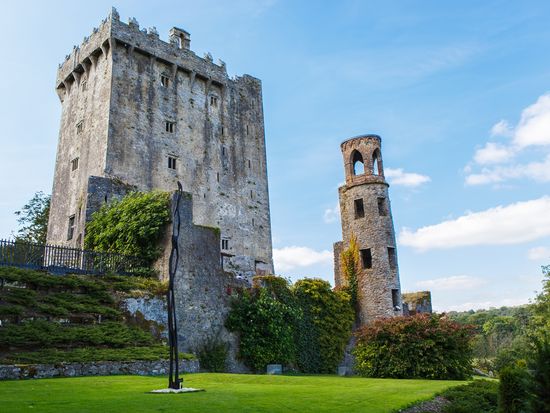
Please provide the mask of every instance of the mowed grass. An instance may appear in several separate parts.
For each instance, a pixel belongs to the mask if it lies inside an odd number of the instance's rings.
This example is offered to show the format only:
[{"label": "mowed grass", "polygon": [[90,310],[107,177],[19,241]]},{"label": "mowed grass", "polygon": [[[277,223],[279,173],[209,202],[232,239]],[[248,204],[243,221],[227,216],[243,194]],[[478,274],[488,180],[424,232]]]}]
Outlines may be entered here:
[{"label": "mowed grass", "polygon": [[449,387],[465,383],[457,381],[411,380],[352,378],[329,376],[283,376],[216,374],[184,374],[184,387],[205,388],[206,392],[181,394],[149,394],[150,390],[164,388],[168,385],[166,377],[112,376],[46,379],[0,382],[0,411],[4,413],[13,412],[89,412],[111,413],[122,412],[347,412],[378,413],[394,411],[415,401],[428,399],[436,393]]}]

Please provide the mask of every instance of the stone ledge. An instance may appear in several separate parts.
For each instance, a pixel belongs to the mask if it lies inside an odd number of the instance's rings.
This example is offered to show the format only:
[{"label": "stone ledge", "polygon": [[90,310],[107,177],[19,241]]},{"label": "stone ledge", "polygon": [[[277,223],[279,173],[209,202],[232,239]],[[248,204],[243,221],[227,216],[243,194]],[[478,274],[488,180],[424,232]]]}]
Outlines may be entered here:
[{"label": "stone ledge", "polygon": [[[83,363],[34,364],[8,365],[0,365],[0,380],[9,380],[39,378],[68,377],[91,376],[116,375],[138,375],[147,376],[166,375],[169,371],[169,363],[166,359],[161,361],[108,362],[110,361]],[[180,372],[187,373],[198,373],[200,369],[199,360],[184,360],[180,362]]]}]

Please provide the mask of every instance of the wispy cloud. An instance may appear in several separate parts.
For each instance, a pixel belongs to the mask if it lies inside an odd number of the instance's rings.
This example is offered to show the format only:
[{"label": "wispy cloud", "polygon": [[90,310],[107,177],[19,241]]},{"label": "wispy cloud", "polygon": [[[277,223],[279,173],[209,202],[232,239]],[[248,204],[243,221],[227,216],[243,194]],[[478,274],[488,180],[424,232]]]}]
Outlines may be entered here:
[{"label": "wispy cloud", "polygon": [[325,209],[323,217],[323,221],[326,223],[333,223],[340,219],[340,207],[338,201],[335,206],[333,208],[329,208]]},{"label": "wispy cloud", "polygon": [[541,247],[536,247],[529,250],[528,253],[528,258],[531,260],[537,261],[544,260],[549,260],[550,262],[550,247],[546,247],[540,246]]},{"label": "wispy cloud", "polygon": [[479,301],[471,302],[465,302],[458,304],[454,305],[450,305],[446,307],[445,311],[464,311],[486,309],[495,308],[499,308],[505,306],[517,306],[529,303],[529,298],[512,297],[514,298],[504,298],[496,300]]},{"label": "wispy cloud", "polygon": [[523,202],[519,202],[505,206],[499,206],[479,212],[471,212],[453,220],[449,220],[433,225],[422,227],[413,231],[404,227],[399,236],[400,245],[412,247],[421,251],[479,245],[493,245],[516,244],[535,240],[550,235],[550,195],[537,199]]},{"label": "wispy cloud", "polygon": [[488,142],[484,147],[477,150],[474,156],[474,161],[478,164],[482,165],[489,164],[501,163],[506,161],[510,159],[514,156],[514,151],[510,148],[504,145],[498,144],[499,143]]},{"label": "wispy cloud", "polygon": [[297,268],[310,266],[316,264],[326,264],[332,262],[333,258],[333,253],[327,250],[320,251],[316,251],[308,247],[290,246],[291,247],[276,248],[273,250],[274,264],[277,271],[288,271]]},{"label": "wispy cloud", "polygon": [[513,130],[509,124],[507,120],[502,120],[498,122],[491,128],[491,136],[502,136],[509,137],[513,136]]},{"label": "wispy cloud", "polygon": [[418,281],[416,284],[417,287],[423,289],[428,289],[433,291],[452,290],[464,290],[476,288],[486,283],[486,281],[480,278],[467,275],[455,275],[457,276],[452,276],[427,280]]},{"label": "wispy cloud", "polygon": [[386,168],[384,173],[385,177],[389,180],[392,185],[396,185],[408,187],[417,187],[432,180],[429,176],[416,173],[405,172],[402,168],[393,169],[391,168]]}]

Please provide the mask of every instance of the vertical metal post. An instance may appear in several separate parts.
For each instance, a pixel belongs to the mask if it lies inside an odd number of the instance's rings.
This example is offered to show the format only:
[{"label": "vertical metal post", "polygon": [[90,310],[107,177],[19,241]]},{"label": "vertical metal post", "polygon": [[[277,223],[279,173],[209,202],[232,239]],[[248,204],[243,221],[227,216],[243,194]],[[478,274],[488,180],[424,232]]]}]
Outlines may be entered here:
[{"label": "vertical metal post", "polygon": [[173,210],[173,219],[171,243],[172,247],[169,262],[169,286],[167,294],[168,324],[168,330],[170,354],[169,381],[168,387],[172,389],[180,389],[183,379],[179,379],[179,362],[178,349],[177,324],[175,307],[174,280],[179,261],[179,247],[178,243],[180,232],[180,204],[183,193],[181,184],[178,180],[178,189],[176,193],[176,201]]}]

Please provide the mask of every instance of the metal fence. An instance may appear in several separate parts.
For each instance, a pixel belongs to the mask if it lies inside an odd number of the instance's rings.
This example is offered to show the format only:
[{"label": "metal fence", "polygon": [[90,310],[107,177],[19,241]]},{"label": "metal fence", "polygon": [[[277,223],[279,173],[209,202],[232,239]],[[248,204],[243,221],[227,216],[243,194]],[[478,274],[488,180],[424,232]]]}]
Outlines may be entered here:
[{"label": "metal fence", "polygon": [[18,241],[0,240],[0,266],[12,266],[24,268],[46,270],[51,273],[58,274],[100,274],[111,273],[123,275],[131,275],[145,267],[142,260],[138,257],[124,255],[112,253],[105,253],[53,245],[44,245]]}]

